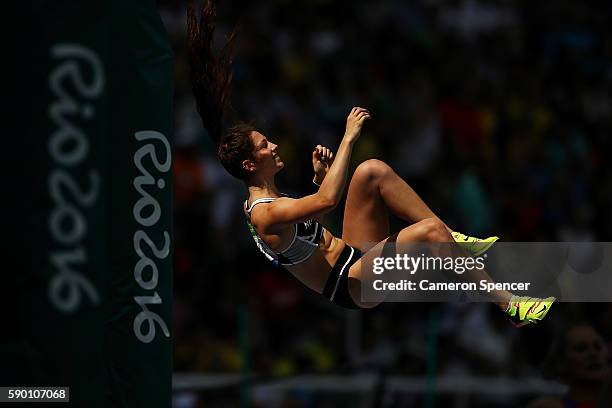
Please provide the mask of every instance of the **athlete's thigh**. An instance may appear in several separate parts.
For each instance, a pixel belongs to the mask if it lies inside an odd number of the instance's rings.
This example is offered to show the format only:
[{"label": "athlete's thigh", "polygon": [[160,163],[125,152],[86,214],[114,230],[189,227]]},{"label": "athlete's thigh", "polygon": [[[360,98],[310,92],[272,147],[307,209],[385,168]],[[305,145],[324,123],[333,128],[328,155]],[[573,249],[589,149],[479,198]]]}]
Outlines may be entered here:
[{"label": "athlete's thigh", "polygon": [[402,251],[410,251],[409,243],[420,243],[424,242],[428,229],[426,220],[411,225],[392,235],[382,240],[365,252],[359,260],[349,268],[349,292],[354,301],[361,307],[366,308],[375,306],[384,300],[384,292],[380,293],[381,298],[375,299],[368,299],[368,301],[362,301],[362,288],[366,285],[371,288],[375,279],[380,279],[380,275],[374,274],[372,269],[373,259],[377,257],[395,257],[396,253],[395,244],[401,244]]},{"label": "athlete's thigh", "polygon": [[377,190],[369,183],[356,173],[351,180],[348,191],[344,212],[342,238],[346,243],[363,251],[366,251],[374,243],[380,242],[389,236],[389,215],[385,204]]}]

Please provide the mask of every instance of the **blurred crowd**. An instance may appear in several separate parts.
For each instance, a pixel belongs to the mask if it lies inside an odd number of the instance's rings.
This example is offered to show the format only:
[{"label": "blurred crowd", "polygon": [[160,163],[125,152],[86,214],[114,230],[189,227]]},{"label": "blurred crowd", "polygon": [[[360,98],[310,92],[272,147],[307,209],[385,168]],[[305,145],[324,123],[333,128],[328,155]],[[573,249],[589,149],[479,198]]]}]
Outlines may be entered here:
[{"label": "blurred crowd", "polygon": [[[506,241],[609,241],[612,224],[612,167],[608,161],[612,104],[612,5],[570,1],[434,0],[354,2],[273,0],[264,2],[220,1],[217,46],[240,21],[233,68],[232,119],[251,120],[276,144],[287,167],[279,174],[279,188],[295,196],[312,192],[311,150],[317,143],[336,148],[343,133],[346,116],[353,105],[368,107],[373,114],[353,155],[354,165],[367,158],[379,158],[389,163],[449,226],[474,236],[499,235]],[[388,374],[425,375],[432,341],[437,345],[436,371],[438,375],[538,376],[552,336],[572,320],[587,320],[608,343],[612,340],[612,306],[597,304],[560,304],[541,326],[517,332],[493,306],[481,304],[386,304],[367,312],[345,312],[310,292],[283,270],[272,266],[256,251],[241,211],[247,190],[223,170],[198,116],[190,88],[185,31],[185,1],[159,0],[159,11],[175,46],[176,64],[174,186],[175,190],[175,371],[251,373],[273,377],[304,373],[351,373],[372,370]],[[324,223],[335,235],[341,235],[342,210],[341,205]]]}]

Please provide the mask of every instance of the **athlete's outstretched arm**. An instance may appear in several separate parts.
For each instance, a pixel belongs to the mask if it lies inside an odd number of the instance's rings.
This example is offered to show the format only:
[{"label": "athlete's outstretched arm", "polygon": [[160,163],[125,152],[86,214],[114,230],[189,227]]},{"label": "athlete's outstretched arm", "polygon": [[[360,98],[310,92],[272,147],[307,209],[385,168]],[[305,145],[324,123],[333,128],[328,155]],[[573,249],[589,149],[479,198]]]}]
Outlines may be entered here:
[{"label": "athlete's outstretched arm", "polygon": [[370,112],[364,108],[354,107],[348,116],[347,121],[346,130],[337,152],[336,157],[331,166],[319,189],[318,194],[333,202],[334,206],[338,204],[343,194],[347,178],[350,159],[353,147],[360,135],[365,120],[370,119]]},{"label": "athlete's outstretched arm", "polygon": [[370,119],[370,113],[366,109],[354,107],[349,114],[347,120],[346,130],[337,152],[336,156],[327,173],[318,191],[314,194],[299,199],[281,198],[267,206],[260,219],[264,228],[268,230],[292,224],[321,216],[333,210],[341,200],[346,182],[352,149],[359,137],[365,120]]}]

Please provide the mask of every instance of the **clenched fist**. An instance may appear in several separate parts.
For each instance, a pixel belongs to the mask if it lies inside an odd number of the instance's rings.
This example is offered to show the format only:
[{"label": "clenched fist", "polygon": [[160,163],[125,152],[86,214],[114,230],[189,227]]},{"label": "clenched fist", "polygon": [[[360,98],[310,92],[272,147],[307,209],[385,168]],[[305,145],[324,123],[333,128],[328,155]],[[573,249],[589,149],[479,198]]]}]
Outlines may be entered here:
[{"label": "clenched fist", "polygon": [[313,180],[316,184],[320,184],[329,170],[330,167],[333,161],[334,155],[332,151],[328,148],[320,145],[317,145],[312,153],[312,161],[314,173],[314,180]]}]

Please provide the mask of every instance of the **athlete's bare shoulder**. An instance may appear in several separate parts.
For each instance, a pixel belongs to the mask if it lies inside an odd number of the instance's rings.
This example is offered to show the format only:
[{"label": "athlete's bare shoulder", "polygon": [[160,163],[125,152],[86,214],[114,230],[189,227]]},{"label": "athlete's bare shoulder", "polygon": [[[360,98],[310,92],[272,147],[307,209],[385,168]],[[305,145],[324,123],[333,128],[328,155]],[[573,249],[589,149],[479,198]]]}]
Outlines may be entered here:
[{"label": "athlete's bare shoulder", "polygon": [[269,201],[261,202],[254,206],[253,206],[250,214],[251,224],[255,226],[257,230],[265,234],[275,234],[288,226],[278,226],[276,225],[274,213],[270,211],[274,206],[278,206],[279,201],[282,205],[288,201],[296,201],[293,199],[284,196],[273,199],[273,201]]}]

